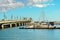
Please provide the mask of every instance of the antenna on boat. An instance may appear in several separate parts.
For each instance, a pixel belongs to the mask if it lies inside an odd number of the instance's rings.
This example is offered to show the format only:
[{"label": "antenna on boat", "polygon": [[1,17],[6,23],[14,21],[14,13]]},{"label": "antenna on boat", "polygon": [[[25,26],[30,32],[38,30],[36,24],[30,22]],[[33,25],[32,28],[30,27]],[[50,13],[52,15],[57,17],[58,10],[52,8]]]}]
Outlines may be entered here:
[{"label": "antenna on boat", "polygon": [[42,20],[39,22],[48,22],[45,12],[44,8],[41,8],[40,20]]}]

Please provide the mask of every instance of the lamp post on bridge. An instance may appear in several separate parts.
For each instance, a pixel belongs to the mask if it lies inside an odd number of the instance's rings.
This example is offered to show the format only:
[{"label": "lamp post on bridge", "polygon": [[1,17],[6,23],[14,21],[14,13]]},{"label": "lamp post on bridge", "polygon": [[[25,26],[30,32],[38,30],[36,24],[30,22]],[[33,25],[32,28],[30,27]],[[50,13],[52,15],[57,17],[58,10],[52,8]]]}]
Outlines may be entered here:
[{"label": "lamp post on bridge", "polygon": [[5,11],[3,14],[4,18],[4,21],[8,19],[7,18],[5,14]]},{"label": "lamp post on bridge", "polygon": [[5,13],[6,13],[6,12],[5,8],[2,8],[3,18],[4,23],[7,19],[7,17]]},{"label": "lamp post on bridge", "polygon": [[11,15],[11,20],[13,20],[13,15]]},{"label": "lamp post on bridge", "polygon": [[21,17],[20,15],[20,19],[21,21]]}]

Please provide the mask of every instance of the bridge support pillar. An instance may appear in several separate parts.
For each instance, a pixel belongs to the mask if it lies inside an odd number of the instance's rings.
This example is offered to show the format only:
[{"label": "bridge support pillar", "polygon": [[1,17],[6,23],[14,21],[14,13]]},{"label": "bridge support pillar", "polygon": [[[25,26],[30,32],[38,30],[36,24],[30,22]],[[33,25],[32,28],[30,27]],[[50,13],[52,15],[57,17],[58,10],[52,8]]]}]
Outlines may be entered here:
[{"label": "bridge support pillar", "polygon": [[15,23],[16,28],[17,26],[17,24]]},{"label": "bridge support pillar", "polygon": [[20,27],[20,22],[19,25]]},{"label": "bridge support pillar", "polygon": [[22,25],[23,27],[23,22]]},{"label": "bridge support pillar", "polygon": [[27,23],[24,23],[24,27],[26,24]]},{"label": "bridge support pillar", "polygon": [[2,29],[4,29],[4,25],[2,25]]},{"label": "bridge support pillar", "polygon": [[12,24],[10,24],[10,28],[12,28]]}]

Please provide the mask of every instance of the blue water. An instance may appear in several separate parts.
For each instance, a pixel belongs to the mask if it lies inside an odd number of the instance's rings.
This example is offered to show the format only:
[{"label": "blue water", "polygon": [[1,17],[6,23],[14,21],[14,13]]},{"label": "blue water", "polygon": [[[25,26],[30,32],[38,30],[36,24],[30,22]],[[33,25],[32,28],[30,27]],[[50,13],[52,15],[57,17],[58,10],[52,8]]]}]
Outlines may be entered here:
[{"label": "blue water", "polygon": [[13,28],[9,28],[2,30],[0,30],[0,40],[60,40],[60,29],[19,29],[19,27],[15,27]]}]

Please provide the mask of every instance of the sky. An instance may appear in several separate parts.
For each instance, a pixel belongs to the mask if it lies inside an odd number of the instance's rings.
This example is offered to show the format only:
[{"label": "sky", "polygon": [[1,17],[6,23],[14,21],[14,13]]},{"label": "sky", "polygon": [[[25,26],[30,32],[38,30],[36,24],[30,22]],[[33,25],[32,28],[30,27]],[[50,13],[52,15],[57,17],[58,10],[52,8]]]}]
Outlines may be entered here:
[{"label": "sky", "polygon": [[[60,0],[7,0],[3,1],[5,0],[0,0],[0,19],[1,21],[4,17],[3,18],[4,12],[8,20],[12,19],[11,18],[11,16],[16,17],[18,16],[19,19],[25,17],[30,18],[28,17],[32,17],[34,21],[48,20],[49,21],[60,21]],[[16,19],[15,17],[14,19]],[[44,14],[43,15],[43,13],[44,13]],[[44,18],[44,19],[43,20],[43,18]]]}]

